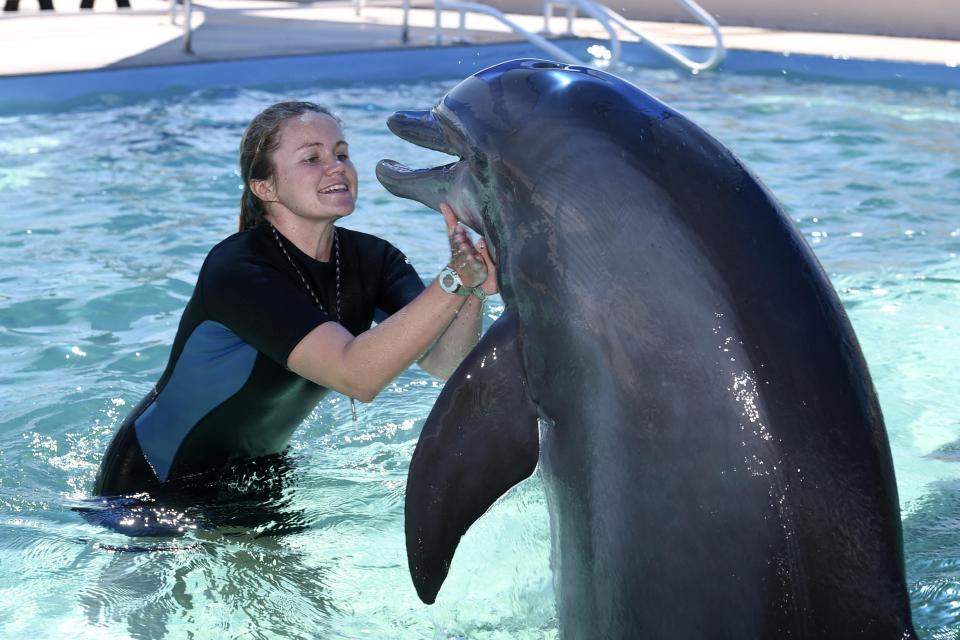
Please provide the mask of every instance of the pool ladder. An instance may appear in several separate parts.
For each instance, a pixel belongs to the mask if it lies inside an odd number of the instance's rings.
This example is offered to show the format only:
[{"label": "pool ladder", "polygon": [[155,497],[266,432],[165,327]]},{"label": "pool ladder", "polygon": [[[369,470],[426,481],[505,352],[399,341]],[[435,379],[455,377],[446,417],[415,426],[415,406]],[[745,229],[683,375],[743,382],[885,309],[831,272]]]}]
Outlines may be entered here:
[{"label": "pool ladder", "polygon": [[[719,26],[715,19],[693,0],[678,0],[676,1],[702,24],[710,29],[715,39],[715,45],[707,59],[701,62],[692,59],[685,55],[677,48],[662,42],[634,27],[625,18],[608,7],[592,0],[544,0],[544,35],[551,35],[549,24],[555,7],[565,7],[567,11],[567,35],[572,35],[573,21],[578,11],[596,20],[609,35],[609,49],[601,51],[595,56],[602,64],[614,66],[619,62],[621,48],[617,27],[635,36],[643,43],[695,74],[716,67],[724,58],[726,53]],[[494,18],[545,51],[555,59],[570,64],[583,64],[581,60],[548,41],[542,36],[528,31],[497,9],[484,4],[454,0],[434,0],[435,16],[435,38],[438,44],[442,41],[441,15],[444,10],[457,11],[459,15],[458,41],[466,42],[465,16],[467,12],[484,14]],[[409,18],[410,0],[403,0],[403,16],[402,39],[405,43],[409,40]],[[358,15],[362,9],[363,0],[356,0]]]},{"label": "pool ladder", "polygon": [[192,0],[170,0],[169,9],[171,24],[176,25],[177,23],[178,4],[182,5],[183,19],[183,48],[184,52],[189,54],[193,53],[192,46]]}]

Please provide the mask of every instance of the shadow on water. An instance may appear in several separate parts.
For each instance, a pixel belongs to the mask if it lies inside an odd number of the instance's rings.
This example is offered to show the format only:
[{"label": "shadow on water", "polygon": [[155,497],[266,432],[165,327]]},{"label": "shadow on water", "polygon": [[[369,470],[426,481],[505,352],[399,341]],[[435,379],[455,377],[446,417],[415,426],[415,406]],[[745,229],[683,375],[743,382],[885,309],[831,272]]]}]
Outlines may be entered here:
[{"label": "shadow on water", "polygon": [[93,549],[113,555],[96,580],[80,594],[79,602],[91,625],[123,623],[132,638],[158,638],[181,631],[202,629],[212,637],[262,637],[281,638],[322,637],[336,611],[327,589],[328,566],[310,566],[310,559],[288,540],[309,528],[304,512],[294,506],[294,466],[287,456],[271,456],[240,465],[220,473],[194,476],[151,493],[91,499],[73,508],[88,522],[125,535],[123,540],[107,534],[102,541],[88,540]]},{"label": "shadow on water", "polygon": [[[960,473],[956,478],[935,483],[931,492],[922,498],[920,503],[903,521],[907,571],[915,625],[921,637],[933,640],[957,640],[960,621]],[[960,439],[942,447],[928,456],[943,461],[960,462]]]}]

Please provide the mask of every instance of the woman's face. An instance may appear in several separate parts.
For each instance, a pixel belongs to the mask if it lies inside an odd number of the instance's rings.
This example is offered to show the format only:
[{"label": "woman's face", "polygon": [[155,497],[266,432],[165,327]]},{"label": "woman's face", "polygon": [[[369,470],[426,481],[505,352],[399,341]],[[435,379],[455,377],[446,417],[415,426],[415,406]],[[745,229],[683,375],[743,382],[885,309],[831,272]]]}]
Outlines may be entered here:
[{"label": "woman's face", "polygon": [[348,147],[340,127],[334,119],[324,114],[309,112],[284,122],[279,129],[279,145],[272,154],[274,171],[272,185],[273,194],[267,210],[278,205],[298,217],[316,221],[334,220],[348,215],[354,210],[357,196],[358,182],[356,170],[349,157]]}]

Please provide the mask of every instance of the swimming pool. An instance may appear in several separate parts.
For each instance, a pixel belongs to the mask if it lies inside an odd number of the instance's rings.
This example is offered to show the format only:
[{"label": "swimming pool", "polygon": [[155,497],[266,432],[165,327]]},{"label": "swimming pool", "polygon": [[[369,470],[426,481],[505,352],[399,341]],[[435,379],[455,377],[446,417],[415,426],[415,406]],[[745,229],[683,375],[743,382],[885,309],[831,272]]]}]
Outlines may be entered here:
[{"label": "swimming pool", "polygon": [[[70,510],[87,496],[101,455],[116,425],[158,377],[206,250],[234,230],[239,186],[235,154],[244,123],[267,103],[299,97],[327,103],[344,117],[361,183],[359,209],[344,225],[384,236],[403,249],[423,275],[434,275],[446,260],[443,226],[437,215],[387,194],[372,177],[375,160],[390,156],[413,166],[432,166],[439,156],[393,138],[382,123],[393,110],[430,105],[467,72],[433,71],[420,81],[255,81],[240,89],[212,82],[126,91],[111,88],[0,110],[0,263],[0,386],[0,637],[155,638],[217,637],[288,638],[556,638],[546,508],[536,476],[509,494],[467,534],[436,606],[420,605],[407,576],[402,534],[402,496],[407,462],[439,385],[417,370],[405,373],[352,423],[347,402],[333,397],[321,404],[292,440],[292,469],[280,500],[309,527],[283,536],[255,536],[278,528],[276,523],[143,544],[148,552],[116,551],[130,540],[89,525]],[[892,443],[903,512],[908,571],[916,625],[923,638],[954,638],[960,607],[960,369],[955,354],[960,353],[960,90],[946,87],[846,83],[799,78],[794,73],[718,74],[693,79],[666,69],[635,68],[620,74],[694,118],[742,157],[785,204],[828,271],[850,315],[874,377]],[[495,302],[488,307],[490,322],[500,310]]]}]

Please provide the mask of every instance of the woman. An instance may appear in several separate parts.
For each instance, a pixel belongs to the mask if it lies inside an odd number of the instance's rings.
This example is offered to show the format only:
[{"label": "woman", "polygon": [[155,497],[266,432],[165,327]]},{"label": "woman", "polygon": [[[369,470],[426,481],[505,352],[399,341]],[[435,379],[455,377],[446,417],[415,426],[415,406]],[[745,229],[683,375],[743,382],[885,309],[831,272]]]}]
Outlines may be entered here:
[{"label": "woman", "polygon": [[[479,339],[483,297],[496,291],[494,266],[482,242],[475,249],[447,206],[442,207],[452,251],[451,266],[426,288],[399,250],[372,235],[336,228],[334,222],[354,211],[358,185],[339,120],[324,108],[308,102],[285,102],[266,109],[248,125],[241,143],[240,164],[244,190],[241,200],[240,231],[211,249],[201,269],[196,288],[183,314],[167,367],[156,386],[124,421],[104,457],[95,486],[96,495],[128,494],[156,489],[205,472],[223,470],[236,463],[284,451],[291,434],[330,388],[366,403],[416,360],[432,375],[446,378]],[[390,317],[370,329],[377,309]]]}]

